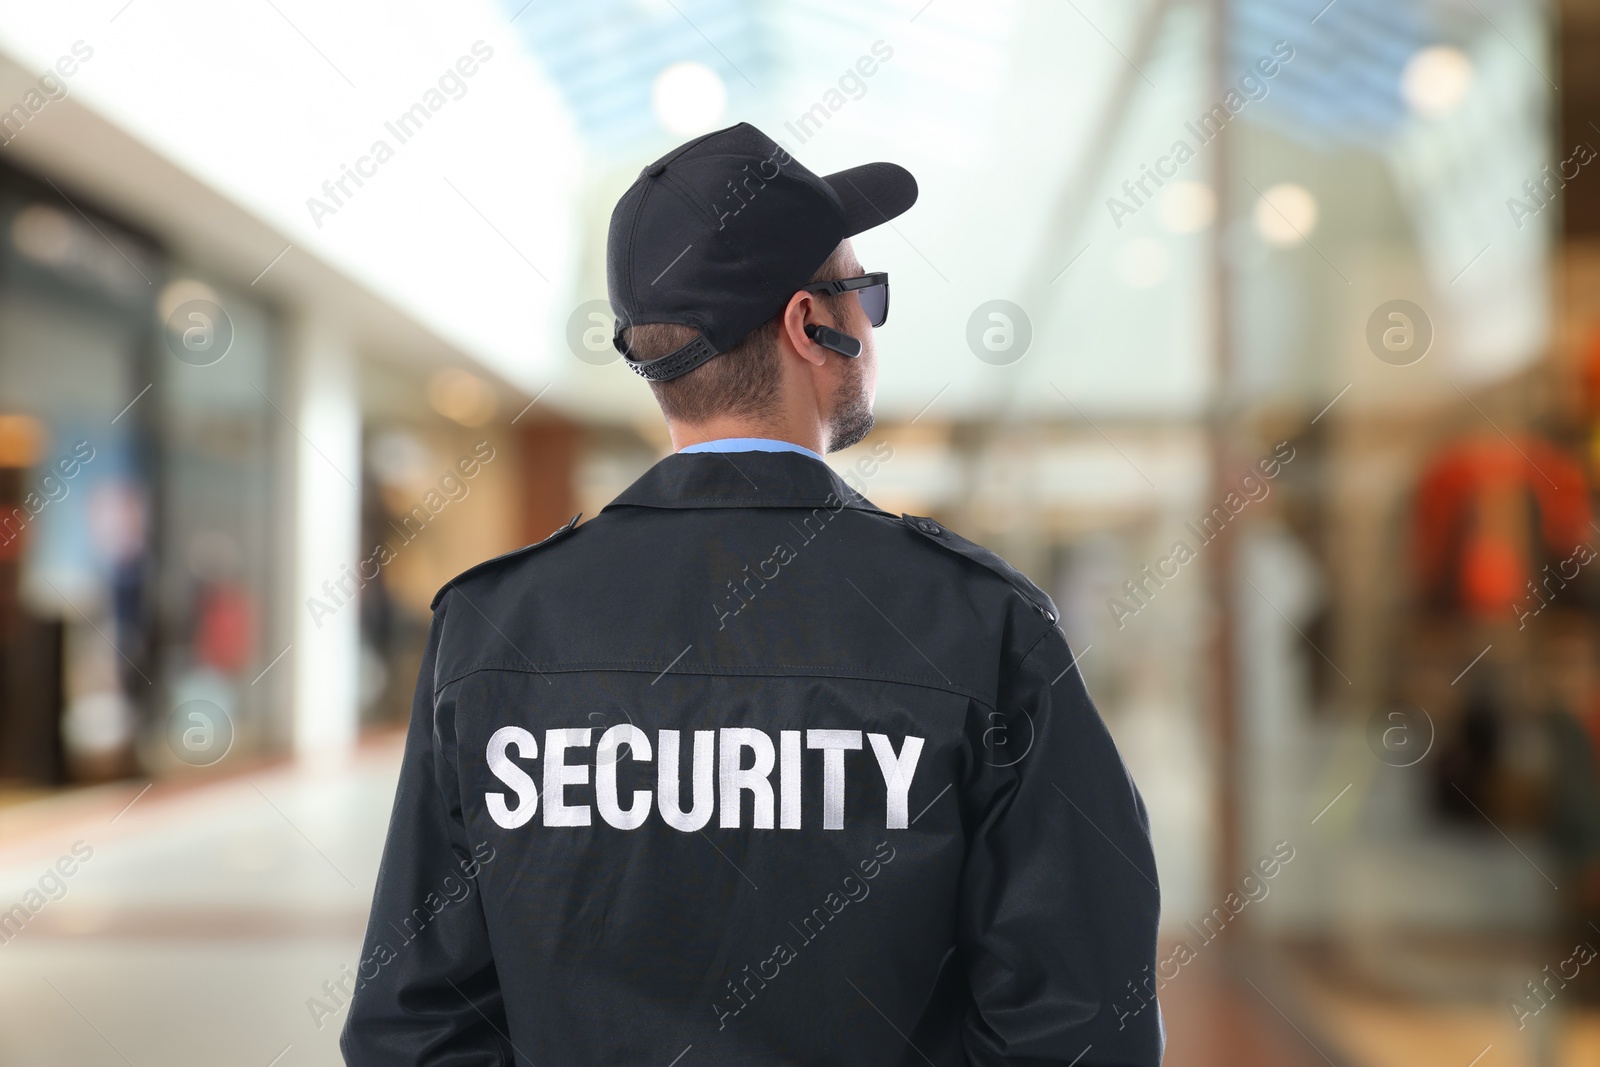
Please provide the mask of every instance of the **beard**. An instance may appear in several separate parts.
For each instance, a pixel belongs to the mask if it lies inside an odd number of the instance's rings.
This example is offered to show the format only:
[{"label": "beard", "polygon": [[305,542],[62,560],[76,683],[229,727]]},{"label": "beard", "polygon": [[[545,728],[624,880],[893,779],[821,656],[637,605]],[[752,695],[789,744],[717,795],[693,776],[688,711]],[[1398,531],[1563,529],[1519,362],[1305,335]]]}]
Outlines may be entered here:
[{"label": "beard", "polygon": [[875,421],[869,398],[863,384],[864,376],[858,361],[845,358],[842,375],[833,397],[833,411],[829,421],[830,437],[828,451],[835,452],[851,447],[864,439],[873,428]]}]

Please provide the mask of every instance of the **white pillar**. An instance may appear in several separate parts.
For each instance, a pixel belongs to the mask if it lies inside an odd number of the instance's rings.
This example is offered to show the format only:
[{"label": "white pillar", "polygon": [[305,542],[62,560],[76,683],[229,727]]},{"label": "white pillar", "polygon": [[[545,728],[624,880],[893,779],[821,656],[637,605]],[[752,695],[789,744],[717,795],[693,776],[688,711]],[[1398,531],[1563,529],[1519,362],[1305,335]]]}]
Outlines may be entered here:
[{"label": "white pillar", "polygon": [[291,666],[292,745],[298,760],[321,766],[338,766],[352,753],[358,731],[360,642],[358,593],[355,582],[361,514],[361,419],[356,360],[347,336],[326,321],[307,319],[297,324],[289,335],[290,370],[285,414],[293,424],[290,504],[292,512],[292,650],[286,659]]}]

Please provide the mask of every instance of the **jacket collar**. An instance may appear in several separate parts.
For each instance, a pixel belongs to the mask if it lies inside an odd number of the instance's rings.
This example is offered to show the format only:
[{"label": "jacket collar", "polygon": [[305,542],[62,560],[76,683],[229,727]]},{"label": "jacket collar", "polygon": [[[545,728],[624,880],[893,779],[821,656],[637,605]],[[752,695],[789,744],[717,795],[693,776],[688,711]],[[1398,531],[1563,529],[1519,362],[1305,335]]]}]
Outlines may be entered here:
[{"label": "jacket collar", "polygon": [[889,515],[848,485],[824,463],[795,452],[673,453],[658,462],[602,510],[623,506],[666,508],[825,507],[837,511],[842,506]]}]

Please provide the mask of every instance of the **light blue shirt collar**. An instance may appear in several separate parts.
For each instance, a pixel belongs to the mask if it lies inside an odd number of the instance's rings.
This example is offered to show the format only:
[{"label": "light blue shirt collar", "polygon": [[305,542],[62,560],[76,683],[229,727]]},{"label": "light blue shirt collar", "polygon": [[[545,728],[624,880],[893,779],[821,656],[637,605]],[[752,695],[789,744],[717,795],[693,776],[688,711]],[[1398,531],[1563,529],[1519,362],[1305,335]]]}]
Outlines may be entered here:
[{"label": "light blue shirt collar", "polygon": [[823,456],[809,449],[790,442],[772,439],[748,437],[727,438],[697,443],[678,450],[680,454],[704,452],[792,452],[804,454],[821,462],[825,462]]}]

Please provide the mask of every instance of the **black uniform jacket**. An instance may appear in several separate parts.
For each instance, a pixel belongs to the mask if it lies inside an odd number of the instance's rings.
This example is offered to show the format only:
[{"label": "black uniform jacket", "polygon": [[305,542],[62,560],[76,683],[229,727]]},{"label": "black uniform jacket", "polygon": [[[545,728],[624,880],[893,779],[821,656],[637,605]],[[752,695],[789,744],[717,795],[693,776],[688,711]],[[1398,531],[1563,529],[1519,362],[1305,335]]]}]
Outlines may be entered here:
[{"label": "black uniform jacket", "polygon": [[704,1065],[1157,1065],[1165,1038],[1153,991],[1159,899],[1145,807],[1087,693],[1048,596],[996,556],[927,519],[882,512],[819,461],[799,453],[677,453],[659,462],[592,520],[462,573],[437,595],[385,850],[341,1046],[349,1064],[700,1067]]}]

